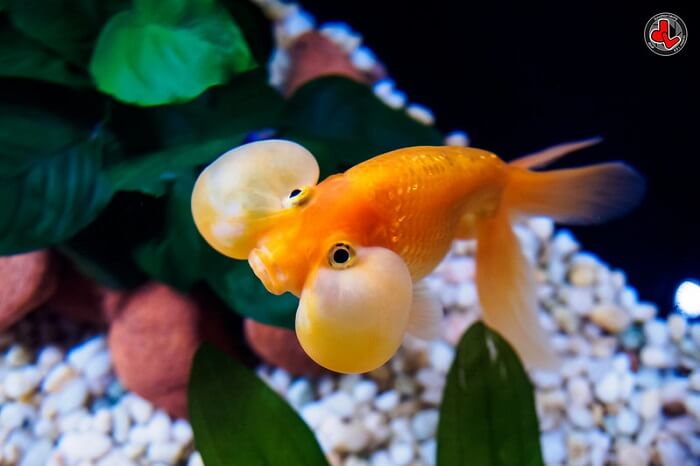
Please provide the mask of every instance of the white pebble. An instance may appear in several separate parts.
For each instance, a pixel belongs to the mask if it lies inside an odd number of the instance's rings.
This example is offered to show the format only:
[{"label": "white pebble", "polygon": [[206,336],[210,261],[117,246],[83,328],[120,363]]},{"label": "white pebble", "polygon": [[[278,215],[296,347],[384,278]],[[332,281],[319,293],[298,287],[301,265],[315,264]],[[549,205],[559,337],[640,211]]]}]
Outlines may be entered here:
[{"label": "white pebble", "polygon": [[435,118],[431,110],[424,106],[419,104],[412,103],[406,107],[406,113],[415,120],[425,125],[429,126],[434,124]]},{"label": "white pebble", "polygon": [[378,391],[378,387],[375,381],[369,380],[361,380],[354,386],[352,394],[354,399],[359,403],[363,403],[371,401],[376,395]]},{"label": "white pebble", "polygon": [[620,383],[618,374],[612,371],[604,375],[595,385],[595,393],[596,397],[605,403],[614,403],[618,399],[620,392]]},{"label": "white pebble", "polygon": [[52,442],[46,439],[39,439],[33,443],[23,457],[18,466],[42,466],[46,465],[53,448]]},{"label": "white pebble", "polygon": [[567,415],[569,419],[573,425],[582,429],[589,429],[594,426],[595,422],[592,414],[586,407],[579,405],[571,405],[567,410]]},{"label": "white pebble", "polygon": [[413,451],[413,447],[411,443],[405,442],[392,442],[389,446],[389,455],[392,462],[397,466],[403,466],[408,465],[412,461],[414,456]]},{"label": "white pebble", "polygon": [[169,416],[162,411],[158,410],[153,415],[146,426],[148,433],[149,441],[153,443],[160,443],[165,442],[170,438],[171,428],[171,422]]},{"label": "white pebble", "polygon": [[106,388],[109,381],[109,377],[111,369],[111,359],[109,351],[100,351],[88,360],[83,371],[85,378],[93,393],[102,394]]},{"label": "white pebble", "polygon": [[102,408],[97,411],[93,417],[92,426],[98,431],[104,433],[110,433],[112,429],[113,420],[112,419],[112,414],[110,410],[105,408]]},{"label": "white pebble", "polygon": [[370,434],[374,440],[375,443],[383,443],[391,436],[391,432],[383,415],[375,411],[371,411],[362,417],[361,421],[364,427]]},{"label": "white pebble", "polygon": [[421,443],[419,449],[420,458],[426,465],[431,466],[436,465],[437,451],[437,444],[434,438]]},{"label": "white pebble", "polygon": [[326,23],[320,27],[319,32],[341,47],[346,53],[350,53],[357,48],[361,44],[362,38],[361,36],[353,32],[347,24],[333,22],[331,23]]},{"label": "white pebble", "polygon": [[148,430],[146,426],[141,424],[136,424],[138,425],[133,425],[129,432],[128,438],[128,442],[135,445],[146,445],[150,442],[150,438]]},{"label": "white pebble", "polygon": [[37,357],[37,363],[42,369],[47,370],[59,363],[63,360],[63,353],[58,347],[50,345],[43,348],[40,352]]},{"label": "white pebble", "polygon": [[0,452],[0,456],[5,460],[3,464],[7,464],[12,465],[16,464],[20,457],[21,453],[20,449],[17,445],[11,444],[5,444]]},{"label": "white pebble", "polygon": [[33,427],[33,432],[36,437],[44,437],[53,440],[58,436],[59,432],[57,427],[54,422],[44,418],[40,418],[42,419],[37,420]]},{"label": "white pebble", "polygon": [[172,427],[172,436],[175,441],[183,445],[189,444],[193,439],[193,431],[190,423],[183,419],[178,419],[173,422]]},{"label": "white pebble", "polygon": [[463,308],[468,308],[477,304],[478,300],[478,296],[475,284],[471,282],[466,282],[459,285],[457,289],[456,298],[456,304]]},{"label": "white pebble", "polygon": [[455,352],[454,348],[443,341],[438,340],[431,343],[429,353],[429,357],[430,365],[439,372],[447,373],[451,365],[454,358]]},{"label": "white pebble", "polygon": [[99,352],[106,349],[106,340],[104,336],[100,335],[100,336],[95,337],[88,340],[70,350],[67,355],[67,362],[80,371],[82,371],[85,367],[90,358]]},{"label": "white pebble", "polygon": [[81,407],[85,404],[88,396],[88,390],[86,382],[81,379],[74,379],[66,384],[60,391],[55,394],[58,412],[64,414],[69,413]]},{"label": "white pebble", "polygon": [[291,376],[288,372],[283,369],[279,368],[275,368],[272,372],[270,376],[269,381],[273,389],[279,393],[284,393],[288,388],[291,382]]},{"label": "white pebble", "polygon": [[62,388],[67,382],[77,377],[77,372],[70,366],[64,363],[60,363],[56,365],[49,371],[44,380],[41,387],[42,391],[50,393],[56,392]]},{"label": "white pebble", "polygon": [[145,444],[141,444],[127,443],[122,448],[123,453],[130,459],[135,460],[143,456],[145,452],[146,446]]},{"label": "white pebble", "polygon": [[644,303],[639,303],[631,309],[631,315],[634,321],[639,322],[646,322],[654,318],[657,313],[657,309],[655,305],[651,303],[646,303],[642,302]]},{"label": "white pebble", "polygon": [[563,434],[557,430],[553,432],[546,432],[541,437],[541,443],[543,458],[546,464],[555,464],[562,463],[566,459],[567,451]]},{"label": "white pebble", "polygon": [[397,90],[392,90],[392,92],[388,94],[382,94],[378,96],[382,102],[391,108],[397,110],[402,108],[405,106],[407,99],[406,94],[402,92]]},{"label": "white pebble", "polygon": [[100,457],[109,451],[112,445],[111,439],[106,435],[95,432],[82,432],[78,433],[66,433],[59,439],[58,448],[69,460],[75,462],[83,460],[94,460]]},{"label": "white pebble", "polygon": [[447,134],[444,140],[444,144],[448,146],[462,147],[466,147],[470,145],[470,139],[467,133],[458,129]]},{"label": "white pebble", "polygon": [[153,413],[153,406],[146,400],[134,394],[129,394],[124,397],[124,401],[129,412],[132,418],[136,423],[145,424],[150,418]]},{"label": "white pebble", "polygon": [[28,348],[23,345],[19,344],[14,344],[6,351],[4,359],[6,365],[10,367],[19,367],[24,366],[30,363],[32,358],[32,354]]},{"label": "white pebble", "polygon": [[400,399],[399,393],[395,390],[389,390],[379,395],[375,400],[374,404],[380,411],[387,412],[391,411],[397,407],[399,403]]},{"label": "white pebble", "polygon": [[160,441],[150,444],[147,450],[147,457],[153,462],[163,462],[170,465],[174,464],[182,457],[182,446],[173,442]]},{"label": "white pebble", "polygon": [[190,456],[187,466],[204,466],[203,459],[202,461],[201,455],[198,451],[194,451]]},{"label": "white pebble", "polygon": [[307,379],[303,378],[299,378],[292,383],[287,391],[286,397],[290,404],[297,409],[309,402],[313,399],[313,390],[311,385]]},{"label": "white pebble", "polygon": [[687,320],[682,315],[676,314],[672,314],[668,319],[668,330],[671,337],[674,341],[681,341],[684,337],[686,333],[687,327]]},{"label": "white pebble", "polygon": [[651,388],[644,391],[641,395],[639,402],[639,414],[646,420],[653,420],[659,417],[661,409],[661,399],[659,390],[655,388]]},{"label": "white pebble", "polygon": [[321,423],[328,413],[328,411],[324,404],[319,402],[313,402],[305,404],[301,409],[300,415],[305,421],[308,425],[315,429],[320,428]]},{"label": "white pebble", "polygon": [[350,59],[355,68],[359,69],[357,70],[368,72],[373,70],[377,63],[377,60],[373,52],[368,48],[364,46],[360,46],[353,50],[350,55]]},{"label": "white pebble", "polygon": [[644,333],[647,341],[647,345],[662,347],[665,346],[668,341],[668,332],[667,325],[664,321],[657,319],[648,321],[644,325]]},{"label": "white pebble", "polygon": [[303,34],[313,29],[315,21],[312,16],[296,8],[290,11],[282,20],[278,22],[275,28],[275,32],[278,44],[282,47],[285,48],[289,47],[293,41]]},{"label": "white pebble", "polygon": [[531,374],[534,383],[538,388],[545,389],[550,389],[555,388],[561,386],[562,378],[559,372],[542,370],[533,370]]},{"label": "white pebble", "polygon": [[687,464],[688,457],[684,448],[675,440],[671,438],[663,438],[657,442],[656,449],[659,455],[661,462],[664,466],[683,466]]},{"label": "white pebble", "polygon": [[371,466],[395,466],[389,455],[389,453],[385,450],[378,450],[371,454],[370,458],[370,462]]},{"label": "white pebble", "polygon": [[667,350],[656,346],[645,346],[641,351],[640,358],[643,365],[655,368],[665,368],[670,366],[673,362]]},{"label": "white pebble", "polygon": [[112,450],[106,455],[97,462],[95,466],[137,466],[125,453],[120,450]]},{"label": "white pebble", "polygon": [[31,366],[28,366],[23,368],[10,370],[5,377],[3,384],[4,394],[11,399],[19,399],[30,395],[36,388],[40,381],[41,376],[37,369]]},{"label": "white pebble", "polygon": [[373,86],[373,91],[376,96],[380,98],[383,98],[391,94],[394,90],[395,84],[393,80],[385,78],[376,82]]},{"label": "white pebble", "polygon": [[554,253],[560,256],[566,256],[571,254],[577,251],[580,246],[573,236],[570,231],[566,230],[559,230],[555,235],[552,240],[551,244]]},{"label": "white pebble", "polygon": [[342,418],[350,417],[353,413],[355,408],[355,403],[351,396],[345,392],[336,392],[322,400],[326,404],[326,408],[331,412]]},{"label": "white pebble", "polygon": [[649,464],[649,455],[648,451],[645,447],[631,443],[622,441],[624,442],[617,442],[616,447],[616,454],[619,466],[641,466]]},{"label": "white pebble", "polygon": [[567,384],[567,389],[569,397],[572,403],[585,406],[592,401],[592,394],[589,382],[585,378],[577,376],[570,379]]},{"label": "white pebble", "polygon": [[631,321],[631,317],[626,310],[612,304],[599,304],[601,305],[594,306],[590,315],[591,320],[605,330],[611,333],[619,333],[630,325]]},{"label": "white pebble", "polygon": [[9,431],[13,430],[34,419],[36,415],[34,408],[30,405],[25,403],[13,402],[0,405],[0,432],[4,430]]},{"label": "white pebble", "polygon": [[431,409],[427,410],[423,410],[416,413],[412,419],[411,424],[412,430],[416,438],[421,441],[426,440],[434,436],[437,429],[439,418],[439,412],[435,409]]},{"label": "white pebble", "polygon": [[639,417],[636,413],[631,410],[627,409],[622,409],[618,414],[616,420],[618,432],[624,435],[634,435],[639,429],[640,425],[640,421]]},{"label": "white pebble", "polygon": [[409,419],[404,416],[399,416],[391,419],[390,424],[390,428],[392,432],[394,440],[399,440],[409,442],[413,442],[414,438]]},{"label": "white pebble", "polygon": [[115,440],[119,443],[125,443],[128,439],[130,427],[130,420],[128,412],[125,406],[120,403],[112,409],[112,434]]},{"label": "white pebble", "polygon": [[568,306],[575,312],[580,315],[588,315],[590,312],[594,304],[594,297],[592,291],[586,288],[581,288],[571,287],[567,288],[566,297]]},{"label": "white pebble", "polygon": [[591,466],[604,466],[607,456],[608,451],[612,442],[610,436],[598,430],[593,430],[589,432],[590,456],[590,460]]},{"label": "white pebble", "polygon": [[689,377],[689,382],[690,388],[691,388],[695,391],[696,391],[700,392],[700,369],[697,369],[693,371]]}]

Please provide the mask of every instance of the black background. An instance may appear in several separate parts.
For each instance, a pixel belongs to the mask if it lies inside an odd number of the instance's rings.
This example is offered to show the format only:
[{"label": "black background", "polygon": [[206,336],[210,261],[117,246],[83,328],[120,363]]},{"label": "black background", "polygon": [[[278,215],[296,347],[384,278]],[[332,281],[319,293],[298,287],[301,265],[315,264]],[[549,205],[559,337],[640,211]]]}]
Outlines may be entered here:
[{"label": "black background", "polygon": [[[700,80],[690,64],[699,65],[700,27],[689,9],[691,2],[619,3],[562,2],[535,5],[530,2],[452,2],[437,0],[418,2],[344,1],[302,1],[302,5],[321,22],[343,20],[363,35],[365,44],[377,54],[398,86],[414,102],[425,104],[435,113],[439,130],[465,129],[475,146],[493,151],[506,160],[557,143],[601,135],[604,143],[568,157],[554,167],[572,166],[616,159],[624,160],[636,167],[648,180],[647,194],[640,208],[623,218],[603,225],[571,228],[585,247],[614,267],[626,270],[630,283],[637,288],[641,299],[657,302],[663,314],[672,310],[674,289],[683,278],[700,278],[700,170],[698,143],[698,109],[695,92]],[[645,24],[656,12],[674,12],[684,20],[690,33],[685,48],[676,56],[658,57],[648,50],[642,37]]]}]

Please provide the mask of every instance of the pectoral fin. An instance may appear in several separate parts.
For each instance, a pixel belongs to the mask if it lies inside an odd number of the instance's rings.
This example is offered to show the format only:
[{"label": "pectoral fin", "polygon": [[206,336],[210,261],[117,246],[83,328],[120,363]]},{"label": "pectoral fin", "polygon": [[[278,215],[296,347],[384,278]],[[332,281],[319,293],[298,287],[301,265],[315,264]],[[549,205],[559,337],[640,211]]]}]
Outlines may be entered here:
[{"label": "pectoral fin", "polygon": [[424,281],[421,281],[414,285],[413,290],[413,299],[407,328],[407,332],[414,336],[425,340],[429,340],[437,338],[440,332],[440,324],[443,313],[442,304],[438,298],[434,296]]},{"label": "pectoral fin", "polygon": [[384,247],[358,248],[356,257],[352,265],[343,269],[335,269],[324,263],[319,266],[307,281],[301,295],[296,317],[296,333],[302,346],[309,356],[321,365],[334,371],[345,373],[358,373],[370,371],[380,366],[393,356],[401,344],[408,322],[412,299],[412,281],[408,268],[400,256]]}]

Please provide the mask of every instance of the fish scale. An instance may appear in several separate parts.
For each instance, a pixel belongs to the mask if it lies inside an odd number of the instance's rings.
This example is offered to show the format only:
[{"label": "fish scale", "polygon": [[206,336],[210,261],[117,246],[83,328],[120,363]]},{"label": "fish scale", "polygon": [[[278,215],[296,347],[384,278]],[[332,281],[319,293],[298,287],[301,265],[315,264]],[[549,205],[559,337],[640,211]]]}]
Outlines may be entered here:
[{"label": "fish scale", "polygon": [[388,227],[378,228],[376,241],[400,254],[409,268],[413,279],[417,280],[428,274],[444,257],[456,235],[458,226],[463,216],[471,207],[479,208],[480,204],[473,201],[482,198],[484,193],[499,192],[505,182],[506,165],[495,155],[483,150],[460,147],[429,147],[425,146],[398,150],[375,157],[352,168],[345,173],[351,183],[361,191],[367,192],[371,202]]}]

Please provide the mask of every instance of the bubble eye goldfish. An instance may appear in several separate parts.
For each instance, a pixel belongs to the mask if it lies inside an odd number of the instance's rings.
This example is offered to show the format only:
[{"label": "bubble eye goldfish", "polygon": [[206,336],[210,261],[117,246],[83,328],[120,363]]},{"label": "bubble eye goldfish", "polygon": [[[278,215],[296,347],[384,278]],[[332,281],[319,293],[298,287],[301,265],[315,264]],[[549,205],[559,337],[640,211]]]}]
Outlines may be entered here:
[{"label": "bubble eye goldfish", "polygon": [[426,339],[436,335],[443,307],[419,282],[441,262],[455,239],[476,238],[476,284],[485,322],[508,339],[528,365],[551,368],[557,360],[538,321],[533,275],[512,229],[512,222],[525,216],[544,215],[569,224],[597,223],[625,213],[641,199],[644,179],[624,163],[605,163],[586,167],[539,172],[533,171],[569,152],[591,145],[598,140],[565,144],[507,163],[488,151],[463,147],[410,147],[379,155],[318,183],[319,167],[313,155],[300,145],[284,140],[269,140],[243,145],[224,154],[201,173],[192,192],[192,213],[198,229],[211,246],[229,257],[246,260],[271,294],[292,293],[300,298],[295,324],[297,337],[307,354],[323,367],[342,373],[368,372],[387,362],[398,349],[406,332]]}]

